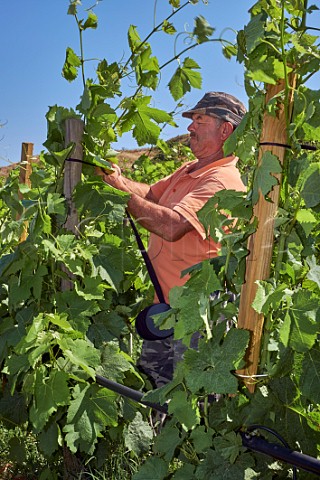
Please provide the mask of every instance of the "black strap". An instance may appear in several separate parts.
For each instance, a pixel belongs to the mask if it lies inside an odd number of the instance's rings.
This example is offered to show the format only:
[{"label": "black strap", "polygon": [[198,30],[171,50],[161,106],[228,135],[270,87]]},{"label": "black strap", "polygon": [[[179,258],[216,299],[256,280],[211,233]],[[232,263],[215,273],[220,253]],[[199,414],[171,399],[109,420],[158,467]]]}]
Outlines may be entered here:
[{"label": "black strap", "polygon": [[158,298],[161,303],[166,303],[162,290],[154,269],[148,254],[144,246],[138,231],[134,222],[128,210],[126,210],[127,215],[130,223],[135,235],[139,249],[144,259],[148,273],[153,284]]},{"label": "black strap", "polygon": [[[266,145],[267,146],[275,146],[282,147],[288,149],[292,149],[291,145],[287,144],[278,143],[274,142],[260,142],[259,145],[262,146]],[[305,144],[299,144],[301,148],[302,149],[314,151],[318,150],[317,146]]]}]

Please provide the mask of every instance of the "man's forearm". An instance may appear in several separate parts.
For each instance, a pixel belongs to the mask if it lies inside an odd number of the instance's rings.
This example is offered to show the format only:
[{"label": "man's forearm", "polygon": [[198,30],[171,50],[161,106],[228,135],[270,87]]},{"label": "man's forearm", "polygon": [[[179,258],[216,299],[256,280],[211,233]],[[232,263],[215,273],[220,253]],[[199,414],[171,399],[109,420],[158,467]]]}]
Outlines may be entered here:
[{"label": "man's forearm", "polygon": [[123,176],[120,169],[117,165],[113,165],[114,169],[114,173],[110,174],[106,173],[100,169],[97,170],[97,173],[102,176],[105,182],[114,187],[120,190],[124,191],[128,193],[135,194],[143,198],[145,198],[153,202],[156,202],[156,199],[153,195],[151,189],[149,185],[144,183],[136,182]]},{"label": "man's forearm", "polygon": [[141,197],[133,193],[128,203],[128,208],[130,212],[143,227],[170,242],[176,241],[184,236],[187,232],[192,230],[192,225],[183,217],[177,212],[169,208],[156,204]]},{"label": "man's forearm", "polygon": [[122,177],[122,183],[124,187],[126,192],[130,193],[135,194],[143,198],[150,196],[150,186],[147,184],[136,182],[132,180],[125,177]]},{"label": "man's forearm", "polygon": [[137,182],[122,176],[120,168],[114,164],[114,173],[109,175],[101,173],[105,182],[114,187],[131,194],[131,197],[128,202],[128,208],[130,212],[144,228],[166,240],[171,242],[176,241],[183,237],[187,232],[193,229],[192,225],[183,217],[177,212],[169,208],[159,205],[156,198],[155,198],[149,185]]}]

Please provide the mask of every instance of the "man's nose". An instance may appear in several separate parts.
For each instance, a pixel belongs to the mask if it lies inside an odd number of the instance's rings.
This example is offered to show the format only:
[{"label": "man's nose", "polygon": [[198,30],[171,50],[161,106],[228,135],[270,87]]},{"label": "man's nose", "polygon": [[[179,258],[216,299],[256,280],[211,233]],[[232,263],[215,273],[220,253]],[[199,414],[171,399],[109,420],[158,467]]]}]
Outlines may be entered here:
[{"label": "man's nose", "polygon": [[195,130],[194,126],[194,122],[192,122],[187,128],[188,131],[190,132]]}]

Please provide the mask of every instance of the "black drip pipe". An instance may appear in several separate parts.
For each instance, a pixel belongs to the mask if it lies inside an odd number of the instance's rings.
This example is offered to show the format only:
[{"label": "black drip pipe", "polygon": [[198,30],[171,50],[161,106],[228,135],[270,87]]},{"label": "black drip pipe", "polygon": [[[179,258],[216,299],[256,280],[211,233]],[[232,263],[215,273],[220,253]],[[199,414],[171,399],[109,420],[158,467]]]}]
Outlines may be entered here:
[{"label": "black drip pipe", "polygon": [[158,411],[166,414],[168,411],[167,406],[165,405],[156,404],[142,400],[144,394],[140,392],[125,386],[119,384],[100,375],[96,375],[96,383],[117,393],[121,395],[131,399],[145,406],[149,407]]},{"label": "black drip pipe", "polygon": [[[289,448],[288,444],[282,440],[278,434],[272,430],[262,426],[254,425],[247,428],[247,432],[240,432],[243,446],[248,448],[253,451],[265,454],[279,460],[292,465],[294,469],[299,468],[314,474],[320,476],[320,461],[315,458],[293,450]],[[149,407],[162,413],[168,413],[167,405],[162,405],[144,401],[143,398],[144,394],[141,392],[117,383],[102,376],[96,374],[96,383],[117,393],[133,400],[145,406]],[[283,442],[285,446],[271,443],[266,440],[261,436],[257,436],[253,431],[258,429],[266,430],[275,435]]]},{"label": "black drip pipe", "polygon": [[310,472],[316,475],[320,476],[320,461],[315,458],[290,449],[282,446],[278,444],[270,443],[261,436],[257,436],[247,432],[240,432],[243,445],[253,451],[265,454],[276,459],[292,465],[297,468]]}]

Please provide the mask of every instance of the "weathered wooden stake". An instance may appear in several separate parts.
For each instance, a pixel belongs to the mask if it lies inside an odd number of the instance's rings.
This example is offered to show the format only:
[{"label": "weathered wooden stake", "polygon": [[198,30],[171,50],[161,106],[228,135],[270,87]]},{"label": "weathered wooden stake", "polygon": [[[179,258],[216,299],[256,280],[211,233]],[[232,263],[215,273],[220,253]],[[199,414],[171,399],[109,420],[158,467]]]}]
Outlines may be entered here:
[{"label": "weathered wooden stake", "polygon": [[[79,223],[78,214],[73,201],[72,197],[74,189],[81,179],[82,165],[81,163],[66,161],[64,173],[64,195],[66,200],[67,210],[67,218],[64,227],[68,230],[76,235],[79,233],[78,226]],[[84,125],[82,120],[74,118],[65,120],[65,144],[66,148],[72,141],[75,145],[72,155],[72,159],[79,160],[83,159],[82,139],[83,135]],[[73,289],[72,274],[63,267],[63,269],[68,275],[70,279],[63,279],[61,285],[62,291]]]},{"label": "weathered wooden stake", "polygon": [[[258,201],[254,209],[254,215],[258,220],[258,226],[256,232],[250,237],[248,245],[249,253],[247,259],[245,284],[242,286],[238,321],[238,327],[251,331],[250,343],[245,356],[246,368],[237,372],[243,379],[249,391],[254,392],[255,386],[255,377],[257,373],[260,355],[260,347],[264,321],[263,315],[256,312],[252,307],[252,303],[255,297],[257,289],[256,281],[265,279],[269,277],[274,241],[274,221],[278,207],[281,179],[281,175],[276,175],[279,182],[270,193],[268,202],[260,192]],[[276,118],[265,112],[263,121],[261,143],[266,142],[287,144],[286,116],[284,104],[279,102]],[[277,156],[282,164],[285,156],[285,147],[273,146],[260,146],[259,163],[265,151],[270,151]],[[276,85],[267,85],[266,103],[285,89],[283,80]],[[291,77],[290,82],[293,91],[295,83],[295,77]],[[292,105],[293,94],[290,99],[290,106]]]},{"label": "weathered wooden stake", "polygon": [[[74,162],[67,161],[65,165],[64,178],[64,194],[66,199],[68,211],[67,218],[65,225],[65,228],[77,235],[78,233],[78,215],[72,199],[73,190],[79,182],[81,178],[82,164]],[[82,141],[84,125],[82,120],[74,118],[65,120],[65,144],[66,148],[72,141],[75,145],[72,155],[72,159],[79,160],[83,159]]]},{"label": "weathered wooden stake", "polygon": [[[24,184],[30,186],[30,177],[32,170],[31,162],[33,155],[33,150],[34,144],[32,143],[23,142],[21,150],[21,163],[19,177],[19,184]],[[28,223],[26,220],[24,223],[23,231],[20,237],[20,242],[25,241],[27,237],[27,233]],[[24,197],[19,190],[19,196],[20,200]],[[19,214],[18,219],[21,218]]]}]

